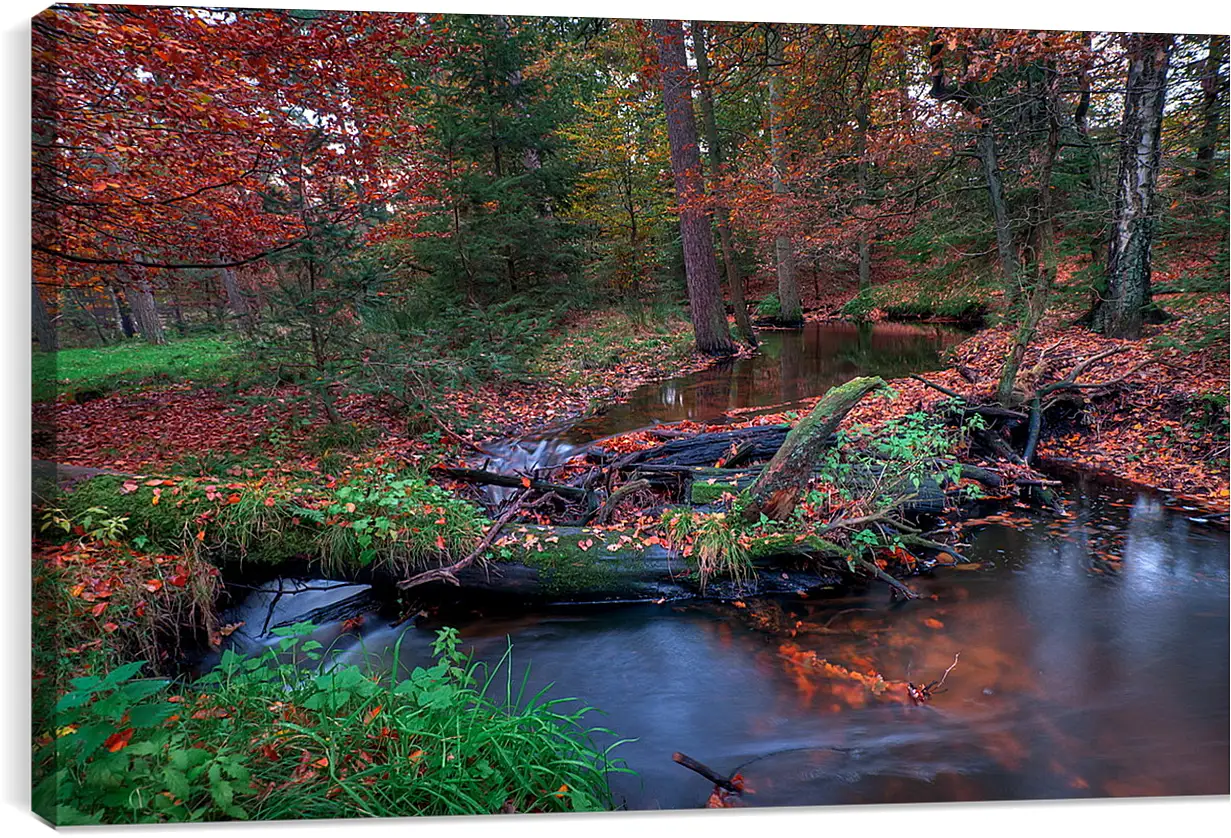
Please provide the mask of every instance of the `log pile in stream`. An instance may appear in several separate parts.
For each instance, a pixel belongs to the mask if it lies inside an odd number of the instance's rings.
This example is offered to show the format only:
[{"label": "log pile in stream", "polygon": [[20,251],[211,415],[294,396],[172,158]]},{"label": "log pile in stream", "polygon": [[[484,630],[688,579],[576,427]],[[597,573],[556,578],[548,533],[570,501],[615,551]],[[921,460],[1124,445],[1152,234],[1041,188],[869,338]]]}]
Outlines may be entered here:
[{"label": "log pile in stream", "polygon": [[[837,427],[862,398],[886,386],[880,378],[860,378],[831,389],[793,429],[785,426],[748,427],[672,438],[661,445],[618,457],[590,451],[568,464],[530,474],[506,474],[474,468],[441,468],[442,475],[462,482],[522,489],[516,504],[537,523],[515,520],[508,505],[483,542],[517,551],[516,560],[478,562],[480,549],[443,576],[428,574],[413,583],[441,578],[467,589],[532,597],[665,599],[697,593],[697,578],[687,561],[653,536],[647,541],[604,527],[622,507],[654,518],[667,508],[710,508],[716,501],[745,493],[744,520],[785,520],[799,504],[825,453],[835,445]],[[910,587],[840,541],[864,529],[875,528],[893,537],[899,551],[925,557],[946,553],[964,561],[951,547],[927,537],[926,525],[950,505],[947,494],[957,491],[952,484],[925,479],[916,485],[884,484],[894,452],[878,453],[874,445],[865,455],[882,462],[846,477],[855,485],[866,485],[870,492],[890,492],[898,498],[893,505],[874,514],[841,516],[804,534],[759,539],[749,557],[751,577],[739,583],[711,583],[707,595],[719,598],[836,586],[853,576],[880,580],[905,599],[915,596]],[[930,463],[937,473],[957,471],[996,493],[1026,488],[1046,505],[1057,505],[1045,480],[1021,466],[1008,470],[938,459]],[[982,410],[989,427],[975,443],[994,461],[1021,462],[992,422],[1026,420],[1027,414],[995,406]],[[580,460],[589,463],[588,471],[577,472]]]}]

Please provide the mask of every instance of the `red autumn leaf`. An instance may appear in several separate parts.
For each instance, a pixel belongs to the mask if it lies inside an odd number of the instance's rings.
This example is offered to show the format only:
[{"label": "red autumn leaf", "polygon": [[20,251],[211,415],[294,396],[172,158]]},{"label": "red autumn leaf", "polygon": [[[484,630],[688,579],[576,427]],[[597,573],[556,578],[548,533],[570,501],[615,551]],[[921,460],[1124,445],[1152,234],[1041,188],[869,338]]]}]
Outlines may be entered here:
[{"label": "red autumn leaf", "polygon": [[113,753],[119,751],[128,746],[134,732],[134,728],[129,728],[111,735],[105,740],[104,745],[106,750]]}]

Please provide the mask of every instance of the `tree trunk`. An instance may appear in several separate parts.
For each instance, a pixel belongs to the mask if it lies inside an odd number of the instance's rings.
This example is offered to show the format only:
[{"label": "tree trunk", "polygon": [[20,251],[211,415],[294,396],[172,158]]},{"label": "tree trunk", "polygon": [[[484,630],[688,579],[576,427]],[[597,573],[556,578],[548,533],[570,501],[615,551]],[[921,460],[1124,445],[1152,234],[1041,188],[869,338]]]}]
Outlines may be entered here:
[{"label": "tree trunk", "polygon": [[1171,35],[1128,35],[1129,65],[1120,143],[1120,163],[1115,196],[1106,295],[1097,302],[1092,317],[1094,327],[1110,337],[1135,339],[1139,337],[1152,300],[1151,287],[1151,250],[1156,220],[1156,184],[1161,161],[1161,133],[1168,66],[1173,40]]},{"label": "tree trunk", "polygon": [[1010,352],[1003,365],[997,391],[997,399],[1002,405],[1010,406],[1018,372],[1026,350],[1035,335],[1049,304],[1058,261],[1055,248],[1053,219],[1054,207],[1051,184],[1055,164],[1059,150],[1060,128],[1058,109],[1057,78],[1053,71],[1048,77],[1048,85],[1043,96],[1043,102],[1046,119],[1047,140],[1039,175],[1039,184],[1028,252],[1035,277],[1027,290],[1027,303],[1025,316],[1018,329]]},{"label": "tree trunk", "polygon": [[1019,270],[1005,198],[994,133],[990,118],[985,118],[979,132],[977,144],[977,153],[982,165],[993,220],[999,263],[1008,301],[1013,303],[1020,291],[1018,274]]},{"label": "tree trunk", "polygon": [[[693,21],[692,26],[700,92],[699,97],[711,176],[712,187],[716,192],[721,174],[722,154],[709,76],[709,62],[705,28],[701,22]],[[754,349],[758,342],[748,311],[745,295],[743,279],[736,263],[728,210],[724,203],[715,207],[715,219],[719,234],[723,260],[738,330],[742,339]]]},{"label": "tree trunk", "polygon": [[[767,49],[769,88],[771,149],[771,160],[773,172],[772,188],[775,195],[785,195],[787,191],[783,177],[786,167],[781,91],[780,69],[784,65],[781,31],[777,25],[767,25]],[[798,325],[803,323],[803,317],[792,240],[787,236],[778,236],[775,241],[775,251],[777,267],[779,307],[778,322],[785,325]]]},{"label": "tree trunk", "polygon": [[[862,70],[858,78],[857,103],[855,112],[856,126],[856,149],[859,156],[857,167],[857,183],[859,194],[856,206],[861,207],[869,203],[869,189],[870,167],[867,157],[867,137],[870,126],[870,94],[867,89],[874,39],[869,39],[865,48],[861,49],[862,63]],[[871,264],[870,233],[868,227],[862,222],[859,226],[858,241],[858,287],[861,294],[871,289]]]},{"label": "tree trunk", "polygon": [[1207,181],[1211,178],[1215,153],[1219,137],[1219,119],[1223,109],[1221,102],[1225,81],[1219,72],[1228,51],[1228,37],[1223,35],[1213,35],[1209,37],[1208,51],[1200,81],[1202,92],[1202,126],[1197,148],[1194,178],[1201,181]]},{"label": "tree trunk", "polygon": [[245,333],[250,333],[252,326],[251,310],[246,299],[239,286],[237,276],[234,268],[223,268],[222,273],[222,281],[226,298],[227,304],[236,318],[241,331]]},{"label": "tree trunk", "polygon": [[45,303],[36,283],[32,281],[31,291],[32,305],[32,326],[40,351],[47,352],[53,352],[58,350],[58,337]]},{"label": "tree trunk", "polygon": [[672,168],[679,213],[687,285],[696,345],[700,352],[710,355],[728,355],[735,352],[723,307],[711,225],[702,203],[705,196],[692,102],[692,86],[688,73],[681,21],[654,20],[652,25],[657,46]]},{"label": "tree trunk", "polygon": [[135,329],[129,309],[121,293],[113,286],[109,284],[107,288],[112,304],[117,328],[125,338],[132,338],[135,334]]},{"label": "tree trunk", "polygon": [[137,329],[146,341],[153,344],[162,345],[166,343],[166,338],[151,287],[148,281],[144,279],[137,279],[131,288],[130,304]]},{"label": "tree trunk", "polygon": [[794,510],[813,473],[818,458],[833,442],[833,435],[844,417],[866,394],[887,386],[880,377],[856,378],[830,389],[812,411],[792,429],[785,441],[749,490],[750,502],[743,513],[746,521],[756,521],[762,513],[775,520],[782,520]]}]

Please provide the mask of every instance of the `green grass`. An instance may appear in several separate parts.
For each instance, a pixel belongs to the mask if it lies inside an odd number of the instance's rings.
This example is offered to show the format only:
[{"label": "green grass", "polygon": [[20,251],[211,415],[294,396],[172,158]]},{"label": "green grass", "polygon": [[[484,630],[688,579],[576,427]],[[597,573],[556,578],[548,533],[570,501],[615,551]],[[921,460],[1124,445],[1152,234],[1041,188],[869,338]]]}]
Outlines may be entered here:
[{"label": "green grass", "polygon": [[[613,808],[607,773],[628,771],[610,758],[613,745],[603,749],[594,744],[594,735],[611,736],[609,731],[584,725],[589,711],[572,700],[525,694],[525,679],[513,675],[508,654],[490,670],[463,655],[456,630],[442,629],[433,645],[435,663],[403,673],[376,666],[340,663],[317,642],[294,635],[312,628],[304,624],[277,631],[282,641],[255,658],[226,652],[217,668],[191,685],[137,677],[141,663],[71,680],[71,688],[39,723],[35,737],[33,809],[56,825],[103,823],[159,823],[236,819],[264,820],[599,810]],[[390,658],[399,661],[401,639]]]},{"label": "green grass", "polygon": [[54,399],[58,394],[88,391],[109,392],[151,382],[209,381],[217,379],[234,368],[239,358],[237,344],[211,337],[176,340],[161,346],[134,341],[114,346],[61,350],[55,353],[34,352],[32,367],[32,397],[35,402]]}]

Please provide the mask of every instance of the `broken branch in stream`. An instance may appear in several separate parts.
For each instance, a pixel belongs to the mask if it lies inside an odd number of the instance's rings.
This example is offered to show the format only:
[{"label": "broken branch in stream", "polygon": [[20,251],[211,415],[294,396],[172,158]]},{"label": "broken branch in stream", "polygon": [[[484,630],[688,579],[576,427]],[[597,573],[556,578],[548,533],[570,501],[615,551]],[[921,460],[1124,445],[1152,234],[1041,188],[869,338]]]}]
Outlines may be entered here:
[{"label": "broken branch in stream", "polygon": [[733,778],[724,777],[706,765],[680,752],[675,752],[672,756],[673,761],[703,777],[717,787],[739,795],[743,790],[742,785],[735,782]]},{"label": "broken branch in stream", "polygon": [[871,562],[857,555],[852,555],[851,559],[853,563],[861,567],[902,595],[909,600],[918,598],[918,594],[910,588]]},{"label": "broken branch in stream", "polygon": [[404,590],[434,581],[444,581],[456,586],[460,585],[456,573],[466,568],[485,553],[500,532],[521,509],[529,493],[523,490],[509,505],[502,515],[491,526],[474,550],[464,558],[450,565],[425,571],[409,579],[398,581],[397,588]]}]

